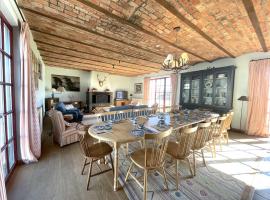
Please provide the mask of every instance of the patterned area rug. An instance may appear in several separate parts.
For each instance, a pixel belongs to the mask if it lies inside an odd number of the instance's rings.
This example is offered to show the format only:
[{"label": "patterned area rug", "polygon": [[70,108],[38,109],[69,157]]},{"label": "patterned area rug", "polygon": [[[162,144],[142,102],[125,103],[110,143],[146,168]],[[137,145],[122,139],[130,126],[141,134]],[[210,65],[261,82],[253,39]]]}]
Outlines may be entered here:
[{"label": "patterned area rug", "polygon": [[[169,189],[167,192],[164,187],[164,179],[158,172],[154,172],[148,176],[148,186],[147,199],[151,200],[168,199],[179,199],[183,200],[188,199],[201,200],[225,200],[252,199],[254,189],[238,179],[215,168],[211,167],[211,163],[218,163],[223,160],[224,160],[221,155],[217,155],[217,159],[212,159],[210,153],[204,153],[207,161],[207,167],[204,166],[200,157],[198,155],[196,176],[192,178],[189,171],[188,166],[185,162],[180,162],[179,170],[180,184],[178,192],[175,189],[175,173],[174,166],[169,159],[165,167]],[[127,183],[124,181],[130,162],[130,160],[120,150],[120,183],[123,187],[129,199],[135,200],[143,199],[143,191],[135,181],[130,177]],[[133,169],[133,174],[137,177],[142,176],[142,182],[143,180],[143,172],[135,167]],[[129,144],[129,151],[132,152],[140,147],[138,143]],[[227,152],[228,148],[231,149],[228,145],[222,152]]]}]

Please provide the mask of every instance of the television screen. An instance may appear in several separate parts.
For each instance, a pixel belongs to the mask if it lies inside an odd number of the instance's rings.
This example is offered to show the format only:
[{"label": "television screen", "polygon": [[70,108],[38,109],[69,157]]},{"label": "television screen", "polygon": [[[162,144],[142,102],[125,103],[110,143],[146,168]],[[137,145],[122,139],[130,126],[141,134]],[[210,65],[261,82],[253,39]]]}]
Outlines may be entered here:
[{"label": "television screen", "polygon": [[116,99],[128,99],[128,92],[126,91],[116,91]]}]

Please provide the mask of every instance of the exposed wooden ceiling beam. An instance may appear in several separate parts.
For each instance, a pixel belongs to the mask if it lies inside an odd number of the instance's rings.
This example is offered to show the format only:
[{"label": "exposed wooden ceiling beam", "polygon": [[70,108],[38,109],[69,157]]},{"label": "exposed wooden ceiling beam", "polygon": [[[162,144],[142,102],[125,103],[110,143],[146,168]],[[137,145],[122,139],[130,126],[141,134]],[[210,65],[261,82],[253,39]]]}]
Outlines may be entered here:
[{"label": "exposed wooden ceiling beam", "polygon": [[158,3],[183,22],[188,26],[191,28],[204,38],[209,42],[211,43],[219,49],[231,57],[235,58],[233,57],[236,57],[220,45],[214,40],[204,32],[197,26],[190,21],[181,14],[175,7],[165,0],[154,0]]},{"label": "exposed wooden ceiling beam", "polygon": [[44,59],[43,60],[46,66],[47,65],[57,67],[66,67],[70,69],[78,69],[92,71],[96,71],[110,73],[118,75],[122,75],[133,76],[140,75],[137,73],[123,72],[118,70],[110,69],[112,70],[101,68],[103,67],[95,67],[93,66],[91,67],[73,62],[67,62],[57,61],[53,59],[46,59],[48,58]]},{"label": "exposed wooden ceiling beam", "polygon": [[268,50],[265,41],[260,25],[256,12],[254,6],[252,2],[252,0],[242,0],[243,3],[250,20],[255,31],[258,39],[263,50],[263,51],[267,52]]},{"label": "exposed wooden ceiling beam", "polygon": [[197,54],[175,44],[170,42],[147,30],[129,21],[114,14],[101,7],[100,7],[93,3],[89,1],[81,0],[76,0],[78,1],[85,5],[102,13],[111,18],[116,20],[120,23],[128,26],[134,28],[134,29],[157,39],[167,44],[190,54],[205,61],[210,61],[205,58],[204,58]]},{"label": "exposed wooden ceiling beam", "polygon": [[[87,32],[110,40],[116,42],[138,49],[147,53],[149,53],[163,57],[165,56],[165,55],[152,51],[148,49],[143,48],[130,43],[125,42],[121,40],[108,36],[92,30],[92,29],[81,26],[74,23],[71,23],[57,17],[43,13],[33,10],[23,6],[20,6],[20,8],[27,12],[29,12],[39,16],[47,18],[51,20],[56,21],[63,24],[79,29]],[[124,55],[132,57],[132,55],[130,55],[122,53]],[[105,50],[112,51],[114,50],[108,49]],[[135,58],[140,59],[136,57],[135,57]],[[143,60],[144,59],[140,58],[141,59]]]},{"label": "exposed wooden ceiling beam", "polygon": [[[63,56],[73,58],[75,58],[88,61],[93,62],[92,60],[85,57],[79,53],[72,50],[69,50],[64,52],[59,51],[59,49],[55,48],[49,48],[43,47],[38,44],[38,50],[43,54],[41,55],[48,54],[53,54],[57,56]],[[132,70],[135,69],[141,72],[149,73],[161,71],[158,69],[152,70],[141,68],[128,68],[120,66],[116,64],[115,66],[117,66],[124,69],[128,69]],[[75,54],[77,55],[74,55]]]},{"label": "exposed wooden ceiling beam", "polygon": [[[115,64],[114,60],[115,61],[117,62],[116,64],[120,66],[124,67],[135,68],[141,68],[147,70],[156,70],[161,68],[159,67],[143,66],[137,64],[131,63],[133,65],[124,65],[124,64],[129,62],[121,60],[118,60],[111,58],[102,56],[97,54],[93,54],[86,51],[81,50],[78,48],[72,48],[63,47],[62,44],[58,43],[51,44],[48,40],[48,42],[41,41],[43,40],[35,39],[34,41],[39,44],[42,44],[54,47],[60,48],[64,50],[68,50],[77,52],[90,55],[92,56],[96,56],[107,59],[111,59],[112,61],[112,62],[106,62],[95,59],[87,59],[89,60],[99,62],[106,64]],[[122,63],[122,64],[119,64],[119,61]],[[80,57],[82,59],[86,59],[81,57]],[[71,56],[70,54],[69,56]]]},{"label": "exposed wooden ceiling beam", "polygon": [[[66,56],[64,56],[60,54],[54,55],[56,54],[51,55],[50,53],[45,53],[41,51],[41,57],[45,59],[49,58],[64,61],[68,61],[75,62],[81,64],[86,64],[92,66],[96,66],[103,67],[110,70],[111,69],[117,70],[125,72],[131,72],[142,73],[142,70],[133,69],[120,67],[118,66],[117,65],[113,67],[112,65],[108,66],[100,64],[102,63],[91,62],[80,59],[74,59],[74,57]],[[145,73],[147,73],[146,71]],[[149,71],[148,73],[150,73]]]}]

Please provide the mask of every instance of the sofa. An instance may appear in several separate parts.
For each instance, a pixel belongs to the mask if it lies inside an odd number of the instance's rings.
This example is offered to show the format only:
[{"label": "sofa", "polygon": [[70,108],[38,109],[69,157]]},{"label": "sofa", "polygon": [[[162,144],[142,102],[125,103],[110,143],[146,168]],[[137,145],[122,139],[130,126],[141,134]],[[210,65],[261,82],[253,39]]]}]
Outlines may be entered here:
[{"label": "sofa", "polygon": [[149,107],[146,105],[136,105],[138,106],[132,105],[127,105],[123,106],[120,106],[112,107],[108,110],[111,112],[112,111],[121,111],[135,109],[133,110],[147,108]]},{"label": "sofa", "polygon": [[73,117],[73,121],[77,122],[81,122],[83,118],[83,114],[81,112],[78,108],[73,108],[75,107],[67,109],[65,104],[62,102],[60,102],[56,104],[55,109],[59,111],[64,115],[70,115],[70,113]]}]

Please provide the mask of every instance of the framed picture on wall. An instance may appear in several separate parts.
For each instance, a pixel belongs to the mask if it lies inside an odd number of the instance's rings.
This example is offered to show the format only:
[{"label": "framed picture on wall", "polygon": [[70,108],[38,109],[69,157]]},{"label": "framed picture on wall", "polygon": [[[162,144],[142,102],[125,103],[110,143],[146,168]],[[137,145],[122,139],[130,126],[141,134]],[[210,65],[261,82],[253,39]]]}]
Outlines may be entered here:
[{"label": "framed picture on wall", "polygon": [[51,87],[56,89],[61,86],[65,88],[66,91],[70,91],[79,92],[80,90],[80,77],[71,76],[61,75],[56,75],[52,74],[51,77]]},{"label": "framed picture on wall", "polygon": [[135,89],[134,87],[135,94],[142,94],[142,83],[135,83]]}]

